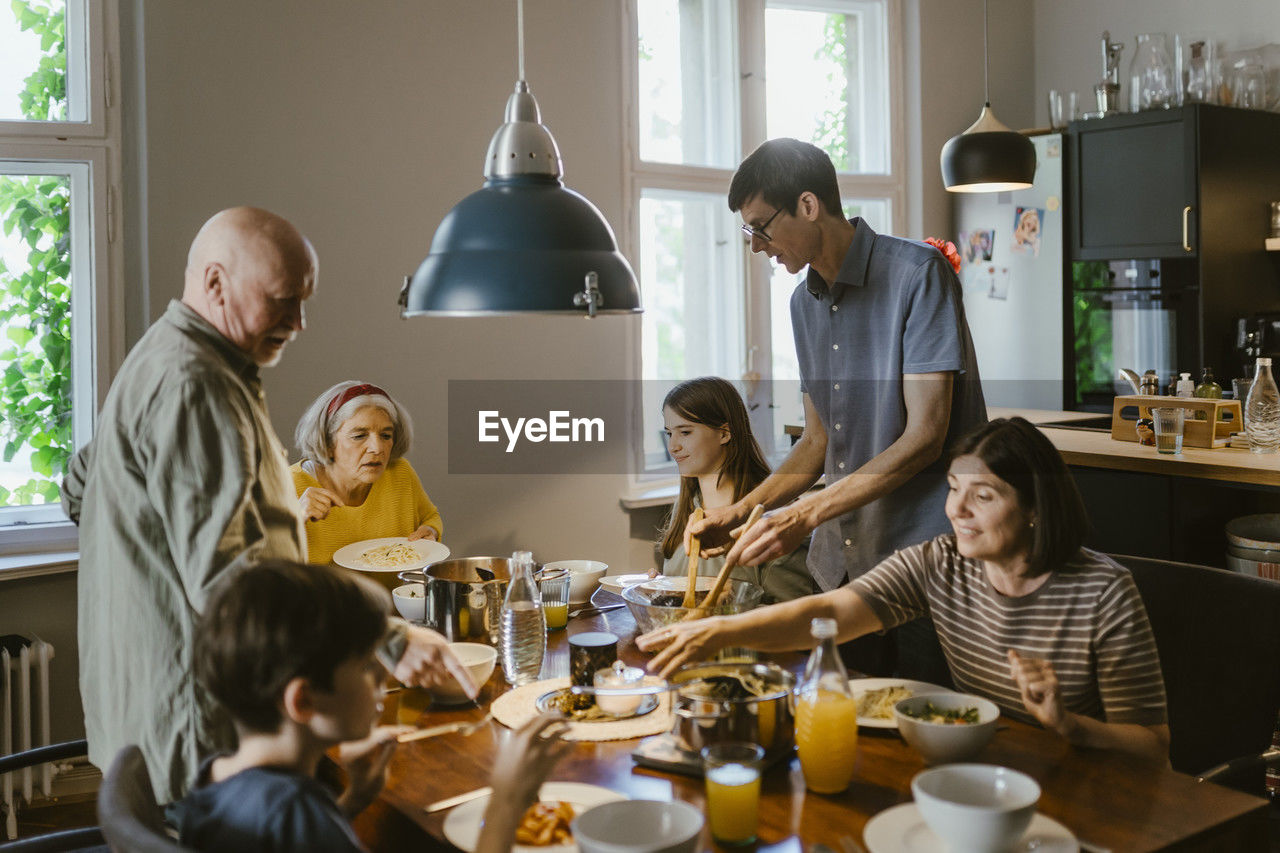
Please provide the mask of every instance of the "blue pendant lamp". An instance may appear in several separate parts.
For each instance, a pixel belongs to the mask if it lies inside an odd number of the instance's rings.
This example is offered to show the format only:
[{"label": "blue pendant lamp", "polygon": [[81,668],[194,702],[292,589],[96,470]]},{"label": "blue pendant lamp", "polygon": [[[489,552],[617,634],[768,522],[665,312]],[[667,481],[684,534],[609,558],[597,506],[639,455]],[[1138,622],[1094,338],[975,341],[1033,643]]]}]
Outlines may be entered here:
[{"label": "blue pendant lamp", "polygon": [[505,121],[491,139],[484,170],[484,187],[463,199],[444,217],[433,238],[429,253],[412,277],[407,277],[400,296],[401,316],[492,316],[535,313],[594,317],[601,314],[631,314],[641,312],[636,278],[603,215],[587,198],[563,186],[560,154],[554,138],[541,121],[539,108],[524,79],[523,0],[518,0],[519,78],[506,104]]},{"label": "blue pendant lamp", "polygon": [[997,119],[991,110],[989,91],[987,2],[984,0],[984,106],[977,121],[959,135],[951,138],[942,148],[940,160],[943,180],[947,191],[973,193],[1007,191],[1027,188],[1032,185],[1036,169],[1036,157],[1034,145],[1027,137],[1010,129]]}]

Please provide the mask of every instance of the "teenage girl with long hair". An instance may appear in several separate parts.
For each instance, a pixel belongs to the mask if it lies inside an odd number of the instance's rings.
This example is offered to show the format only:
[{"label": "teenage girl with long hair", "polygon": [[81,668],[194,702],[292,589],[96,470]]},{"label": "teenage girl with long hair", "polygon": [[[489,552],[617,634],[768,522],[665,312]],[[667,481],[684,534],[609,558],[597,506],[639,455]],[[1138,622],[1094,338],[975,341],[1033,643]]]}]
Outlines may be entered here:
[{"label": "teenage girl with long hair", "polygon": [[[702,377],[683,382],[668,393],[663,403],[664,428],[670,453],[680,472],[680,491],[662,536],[663,575],[686,577],[688,564],[684,540],[687,521],[696,507],[708,509],[729,505],[748,493],[769,475],[770,469],[752,433],[745,404],[731,383],[716,377]],[[731,578],[751,582],[764,587],[766,603],[789,600],[818,591],[806,566],[807,544],[786,555],[756,567],[740,566],[731,571]],[[698,575],[717,575],[725,560],[722,556],[699,560]]]}]

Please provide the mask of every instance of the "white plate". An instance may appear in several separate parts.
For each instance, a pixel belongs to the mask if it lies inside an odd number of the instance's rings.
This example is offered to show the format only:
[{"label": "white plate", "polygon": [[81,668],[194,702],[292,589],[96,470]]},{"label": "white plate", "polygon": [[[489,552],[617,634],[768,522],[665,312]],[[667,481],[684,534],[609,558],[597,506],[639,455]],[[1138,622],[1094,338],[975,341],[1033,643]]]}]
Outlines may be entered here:
[{"label": "white plate", "polygon": [[625,587],[652,580],[647,573],[631,573],[633,574],[613,575],[609,575],[603,576],[600,580],[600,586],[616,594],[620,594]]},{"label": "white plate", "polygon": [[[889,687],[900,686],[907,688],[915,695],[926,693],[951,693],[956,691],[929,683],[897,678],[861,678],[850,680],[849,684],[855,700],[868,691]],[[896,719],[882,719],[859,716],[856,720],[860,726],[870,728],[897,729]]]},{"label": "white plate", "polygon": [[[684,592],[687,588],[687,576],[682,577],[668,576],[659,576],[652,579],[647,579],[642,585],[645,590],[677,591]],[[694,587],[698,591],[709,591],[714,585],[716,578],[712,576],[697,576]]]},{"label": "white plate", "polygon": [[[872,817],[865,826],[863,840],[870,853],[947,853],[951,848],[927,826],[915,803],[911,802],[889,808]],[[1038,812],[1033,817],[1027,831],[1010,852],[1033,851],[1037,853],[1076,853],[1079,849],[1077,839],[1065,826]]]},{"label": "white plate", "polygon": [[[353,570],[380,573],[422,569],[434,563],[448,558],[451,552],[449,548],[438,542],[427,539],[421,539],[410,541],[405,537],[388,537],[365,540],[350,544],[339,549],[333,554],[333,561],[340,566]],[[374,548],[397,543],[407,544],[418,552],[419,560],[390,567],[372,567],[365,565],[361,558],[364,553]]]},{"label": "white plate", "polygon": [[[484,796],[459,805],[448,814],[443,825],[443,831],[447,840],[467,853],[475,851],[482,825],[484,812],[489,802],[489,796]],[[540,787],[539,796],[540,801],[561,801],[571,803],[577,815],[590,808],[603,803],[627,799],[624,795],[600,786],[574,782],[546,782]],[[511,849],[517,853],[577,853],[578,847],[575,841],[567,845],[553,845],[538,847],[514,844]]]}]

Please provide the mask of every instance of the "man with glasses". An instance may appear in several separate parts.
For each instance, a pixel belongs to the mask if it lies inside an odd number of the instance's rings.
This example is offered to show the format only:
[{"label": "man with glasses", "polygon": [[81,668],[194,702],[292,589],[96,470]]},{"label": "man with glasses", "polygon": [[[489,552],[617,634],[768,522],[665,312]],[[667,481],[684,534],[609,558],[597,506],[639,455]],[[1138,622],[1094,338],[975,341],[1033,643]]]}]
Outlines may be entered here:
[{"label": "man with glasses", "polygon": [[[986,421],[986,412],[958,280],[946,259],[927,244],[876,234],[863,220],[843,217],[835,168],[821,148],[786,137],[765,142],[738,167],[728,194],[729,209],[741,214],[752,252],[762,252],[793,274],[808,271],[790,299],[805,414],[804,431],[787,458],[762,484],[731,506],[713,510],[690,532],[712,543],[745,519],[752,507],[760,503],[771,510],[729,549],[730,558],[752,566],[792,551],[812,533],[808,567],[823,590],[833,589],[865,572],[898,549],[923,542],[951,529],[943,512],[947,493],[945,449],[958,437]],[[846,660],[857,670],[876,675],[904,674],[949,684],[949,673],[930,624],[921,619],[885,636],[862,637],[844,649]],[[827,487],[815,493],[807,490],[825,473]]]}]

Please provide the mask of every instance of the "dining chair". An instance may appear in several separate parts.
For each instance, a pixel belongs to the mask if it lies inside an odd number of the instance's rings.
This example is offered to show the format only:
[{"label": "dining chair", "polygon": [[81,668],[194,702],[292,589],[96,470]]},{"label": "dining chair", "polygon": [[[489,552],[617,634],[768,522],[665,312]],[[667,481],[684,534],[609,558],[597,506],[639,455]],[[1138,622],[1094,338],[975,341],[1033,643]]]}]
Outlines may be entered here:
[{"label": "dining chair", "polygon": [[[1113,555],[1114,560],[1130,570],[1146,607],[1157,646],[1166,688],[1171,735],[1170,758],[1175,770],[1204,776],[1251,793],[1262,793],[1263,766],[1280,710],[1280,582],[1215,568],[1165,560]],[[1280,755],[1270,753],[1270,761],[1280,760]]]},{"label": "dining chair", "polygon": [[[0,844],[0,853],[61,853],[65,851],[106,850],[103,834],[97,826],[59,830]],[[62,761],[87,755],[87,740],[80,739],[66,742],[37,747],[0,757],[0,778],[8,773],[54,761]]]},{"label": "dining chair", "polygon": [[162,810],[156,800],[141,750],[135,745],[128,745],[119,752],[105,774],[98,798],[98,813],[103,833],[112,851],[119,853],[195,853],[171,838],[164,823]]}]

